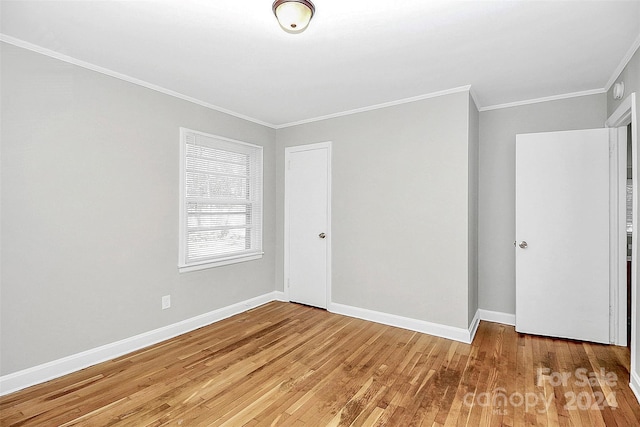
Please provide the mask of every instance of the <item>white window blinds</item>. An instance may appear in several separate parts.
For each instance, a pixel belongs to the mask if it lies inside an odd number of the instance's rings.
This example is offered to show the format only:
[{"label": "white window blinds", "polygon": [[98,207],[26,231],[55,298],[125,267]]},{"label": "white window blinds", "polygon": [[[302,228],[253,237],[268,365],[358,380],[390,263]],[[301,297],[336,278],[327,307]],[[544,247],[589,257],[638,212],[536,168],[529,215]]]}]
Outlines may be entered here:
[{"label": "white window blinds", "polygon": [[182,128],[181,133],[181,173],[180,258],[179,267],[187,271],[193,267],[205,268],[259,258],[262,254],[262,196],[263,166],[262,147]]}]

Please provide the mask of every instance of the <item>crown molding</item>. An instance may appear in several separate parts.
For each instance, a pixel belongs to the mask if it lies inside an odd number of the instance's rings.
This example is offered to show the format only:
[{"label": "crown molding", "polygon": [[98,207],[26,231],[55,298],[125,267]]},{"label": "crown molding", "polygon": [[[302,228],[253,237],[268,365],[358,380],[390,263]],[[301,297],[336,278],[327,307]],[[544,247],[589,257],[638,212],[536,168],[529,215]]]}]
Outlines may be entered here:
[{"label": "crown molding", "polygon": [[606,93],[607,91],[603,88],[601,89],[596,89],[557,95],[514,102],[501,104],[492,105],[479,108],[480,112],[495,110],[499,109],[515,107],[551,101],[560,100],[584,96]]},{"label": "crown molding", "polygon": [[[320,121],[365,112],[418,101],[442,96],[462,92],[467,92],[471,90],[471,85],[468,85],[459,87],[412,97],[369,106],[326,115],[283,124],[274,128],[279,129]],[[476,99],[474,96],[474,102]]]},{"label": "crown molding", "polygon": [[475,91],[471,85],[467,85],[450,89],[368,106],[278,125],[270,123],[214,105],[196,98],[165,88],[131,76],[81,60],[5,34],[0,33],[0,41],[84,68],[103,74],[180,99],[199,105],[203,107],[273,129],[279,129],[365,112],[461,92],[468,91],[480,112],[528,105],[538,103],[591,95],[605,93],[610,89],[629,62],[640,46],[640,35],[634,42],[616,69],[604,88],[564,94],[500,104],[486,106],[482,107]]},{"label": "crown molding", "polygon": [[477,95],[473,87],[471,85],[469,88],[469,92],[475,104],[475,105],[479,112],[480,110],[480,106],[481,104],[479,103]]},{"label": "crown molding", "polygon": [[605,86],[605,92],[608,92],[628,64],[631,59],[640,46],[640,34],[638,36],[625,55]]},{"label": "crown molding", "polygon": [[[125,74],[81,60],[5,34],[0,33],[0,41],[56,59],[115,78],[140,86],[177,98],[226,114],[264,126],[274,129],[277,129],[359,113],[417,101],[471,90],[470,85],[388,102],[318,117],[277,125],[259,120],[206,102]],[[479,106],[476,96],[472,93],[475,103]]]},{"label": "crown molding", "polygon": [[212,110],[226,114],[251,122],[274,129],[277,127],[274,124],[268,123],[203,101],[145,81],[125,74],[121,73],[66,55],[60,53],[2,33],[0,33],[0,41],[56,59],[115,78],[180,99],[193,103]]}]

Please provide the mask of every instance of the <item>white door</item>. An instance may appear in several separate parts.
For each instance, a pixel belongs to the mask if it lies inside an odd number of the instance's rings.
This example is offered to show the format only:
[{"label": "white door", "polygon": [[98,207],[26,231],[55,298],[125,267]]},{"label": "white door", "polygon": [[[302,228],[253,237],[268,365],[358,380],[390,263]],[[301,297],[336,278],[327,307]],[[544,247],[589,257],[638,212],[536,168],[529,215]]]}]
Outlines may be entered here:
[{"label": "white door", "polygon": [[609,129],[603,129],[516,135],[516,330],[520,332],[605,343],[609,343],[609,306],[610,302],[609,247]]},{"label": "white door", "polygon": [[329,298],[330,282],[330,175],[331,146],[329,142],[286,148],[285,153],[285,292],[288,293],[289,300],[326,309]]}]

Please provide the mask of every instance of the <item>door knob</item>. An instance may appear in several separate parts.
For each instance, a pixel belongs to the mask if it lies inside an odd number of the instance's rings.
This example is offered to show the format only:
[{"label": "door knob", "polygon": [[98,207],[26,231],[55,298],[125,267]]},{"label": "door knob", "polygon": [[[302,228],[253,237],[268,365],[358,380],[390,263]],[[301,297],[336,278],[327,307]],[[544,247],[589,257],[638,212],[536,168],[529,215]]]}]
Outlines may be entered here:
[{"label": "door knob", "polygon": [[522,241],[519,243],[519,247],[523,249],[525,249],[529,246],[528,245],[526,241]]},{"label": "door knob", "polygon": [[319,236],[319,238],[324,239],[326,236],[326,234],[324,233],[320,233]]}]

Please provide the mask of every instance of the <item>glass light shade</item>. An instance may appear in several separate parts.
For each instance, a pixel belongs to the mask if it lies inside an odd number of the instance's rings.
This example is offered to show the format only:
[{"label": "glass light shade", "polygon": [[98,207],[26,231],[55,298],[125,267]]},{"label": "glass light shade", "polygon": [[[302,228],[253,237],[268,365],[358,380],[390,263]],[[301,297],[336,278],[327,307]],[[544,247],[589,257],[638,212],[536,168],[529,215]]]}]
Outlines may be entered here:
[{"label": "glass light shade", "polygon": [[302,32],[308,25],[312,17],[314,12],[312,3],[306,1],[302,2],[293,0],[288,1],[274,3],[274,12],[282,28],[287,32],[296,33]]}]

